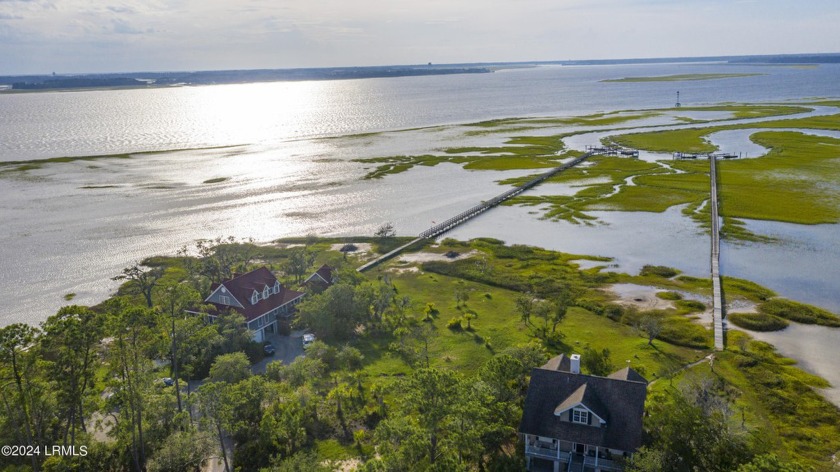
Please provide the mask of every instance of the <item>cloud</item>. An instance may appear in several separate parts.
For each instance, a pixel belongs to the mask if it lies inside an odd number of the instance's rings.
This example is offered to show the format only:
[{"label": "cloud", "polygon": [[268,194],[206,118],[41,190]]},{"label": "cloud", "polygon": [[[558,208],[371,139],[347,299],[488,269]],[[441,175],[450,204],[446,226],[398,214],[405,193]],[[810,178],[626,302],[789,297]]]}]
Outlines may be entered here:
[{"label": "cloud", "polygon": [[0,12],[0,20],[19,20],[24,18],[22,16],[9,14],[4,13]]},{"label": "cloud", "polygon": [[146,30],[139,29],[132,26],[126,21],[118,18],[111,20],[112,31],[118,34],[133,35],[154,32],[148,29]]},{"label": "cloud", "polygon": [[135,10],[133,8],[124,6],[108,6],[107,9],[108,10],[115,13],[135,13]]}]

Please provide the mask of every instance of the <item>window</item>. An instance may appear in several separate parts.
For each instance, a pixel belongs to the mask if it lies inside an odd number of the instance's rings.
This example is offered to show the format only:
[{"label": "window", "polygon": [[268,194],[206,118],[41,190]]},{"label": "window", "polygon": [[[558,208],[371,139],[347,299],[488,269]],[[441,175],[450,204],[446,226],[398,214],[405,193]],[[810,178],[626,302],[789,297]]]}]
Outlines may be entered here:
[{"label": "window", "polygon": [[252,294],[251,301],[252,305],[256,305],[259,300],[259,295],[256,291]]},{"label": "window", "polygon": [[270,291],[268,286],[265,286],[262,297],[263,299],[267,299],[269,297]]},{"label": "window", "polygon": [[220,303],[224,305],[230,305],[230,297],[226,296],[220,296]]},{"label": "window", "polygon": [[572,412],[572,422],[576,423],[585,424],[589,424],[589,412],[585,410],[579,409],[574,409]]},{"label": "window", "polygon": [[280,292],[280,286],[281,288],[279,281],[277,281],[274,285],[273,289],[273,293],[276,294]]}]

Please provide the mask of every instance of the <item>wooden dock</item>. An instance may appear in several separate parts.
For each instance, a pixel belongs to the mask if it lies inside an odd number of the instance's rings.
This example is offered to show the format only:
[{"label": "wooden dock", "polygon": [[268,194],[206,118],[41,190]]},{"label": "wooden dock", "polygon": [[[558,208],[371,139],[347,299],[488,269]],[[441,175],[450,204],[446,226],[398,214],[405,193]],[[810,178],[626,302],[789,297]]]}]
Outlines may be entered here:
[{"label": "wooden dock", "polygon": [[615,145],[595,146],[587,145],[586,150],[588,153],[611,156],[619,156],[637,158],[639,157],[639,150],[627,148]]},{"label": "wooden dock", "polygon": [[711,184],[710,191],[711,217],[711,274],[713,286],[713,318],[715,350],[723,350],[725,345],[724,332],[725,327],[723,319],[725,315],[724,310],[720,273],[719,269],[720,239],[717,187],[716,166],[716,155],[710,155],[710,180]]},{"label": "wooden dock", "polygon": [[705,159],[712,159],[712,157],[720,159],[736,159],[741,157],[741,153],[736,154],[734,153],[688,153],[676,152],[672,155],[673,160]]},{"label": "wooden dock", "polygon": [[480,203],[467,210],[432,227],[420,233],[418,238],[384,255],[365,264],[357,269],[358,272],[363,272],[383,262],[392,258],[412,246],[424,240],[436,237],[466,222],[516,196],[538,185],[546,180],[563,171],[579,164],[596,153],[589,151],[581,156],[550,170],[527,182],[503,193],[489,200]]},{"label": "wooden dock", "polygon": [[536,186],[555,175],[584,161],[595,153],[590,151],[581,156],[576,158],[571,161],[542,174],[520,186],[505,192],[487,201],[481,203],[420,233],[420,238],[434,238],[477,216],[486,211],[493,208],[510,199]]}]

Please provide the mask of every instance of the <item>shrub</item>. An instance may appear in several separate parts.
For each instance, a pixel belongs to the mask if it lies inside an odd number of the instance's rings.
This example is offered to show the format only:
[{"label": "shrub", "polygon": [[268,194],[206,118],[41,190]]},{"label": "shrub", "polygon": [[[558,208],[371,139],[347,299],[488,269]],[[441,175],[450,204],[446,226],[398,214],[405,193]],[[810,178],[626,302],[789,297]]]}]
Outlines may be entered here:
[{"label": "shrub", "polygon": [[644,265],[640,272],[640,276],[656,276],[666,278],[670,278],[675,276],[679,274],[678,270],[665,266],[660,266]]},{"label": "shrub", "polygon": [[265,356],[263,345],[254,341],[252,341],[247,344],[245,349],[245,353],[250,363],[254,364],[261,361]]},{"label": "shrub", "polygon": [[599,301],[589,298],[580,298],[575,301],[575,305],[586,310],[598,315],[603,315],[605,310],[604,305]]},{"label": "shrub", "polygon": [[458,317],[452,317],[447,323],[447,328],[448,328],[454,331],[458,331],[462,330],[462,318]]},{"label": "shrub", "polygon": [[624,313],[624,309],[621,305],[610,303],[604,306],[603,314],[613,321],[619,321],[622,317]]},{"label": "shrub", "polygon": [[665,300],[670,300],[674,301],[678,300],[682,300],[683,297],[678,292],[668,291],[665,291],[661,292],[657,292],[656,295],[659,298]]},{"label": "shrub", "polygon": [[701,302],[694,300],[677,300],[675,304],[677,308],[688,313],[702,311],[706,310],[706,305]]},{"label": "shrub", "polygon": [[764,313],[733,313],[727,316],[727,319],[737,326],[742,328],[760,332],[773,331],[777,331],[785,328],[790,324],[786,320],[777,316]]}]

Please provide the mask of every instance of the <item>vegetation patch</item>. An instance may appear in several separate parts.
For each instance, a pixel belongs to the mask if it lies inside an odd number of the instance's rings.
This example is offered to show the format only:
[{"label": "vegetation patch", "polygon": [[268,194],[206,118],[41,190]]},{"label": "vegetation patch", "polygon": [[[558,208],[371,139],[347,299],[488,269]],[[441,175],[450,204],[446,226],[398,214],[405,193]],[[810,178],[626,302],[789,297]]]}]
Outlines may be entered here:
[{"label": "vegetation patch", "polygon": [[789,322],[784,319],[777,316],[764,313],[732,313],[727,316],[727,320],[739,327],[750,330],[762,332],[782,330],[788,326]]},{"label": "vegetation patch", "polygon": [[710,80],[756,76],[766,74],[752,73],[707,73],[705,74],[683,74],[663,76],[632,77],[628,77],[617,79],[609,79],[603,80],[600,82],[660,82],[687,81]]},{"label": "vegetation patch", "polygon": [[218,178],[214,178],[206,180],[201,183],[206,184],[212,184],[224,182],[230,179],[226,177],[220,177]]},{"label": "vegetation patch", "polygon": [[757,306],[760,313],[806,324],[815,324],[832,327],[840,327],[840,317],[825,310],[814,306],[790,300],[779,298],[773,298]]}]

